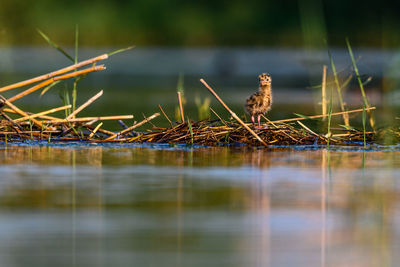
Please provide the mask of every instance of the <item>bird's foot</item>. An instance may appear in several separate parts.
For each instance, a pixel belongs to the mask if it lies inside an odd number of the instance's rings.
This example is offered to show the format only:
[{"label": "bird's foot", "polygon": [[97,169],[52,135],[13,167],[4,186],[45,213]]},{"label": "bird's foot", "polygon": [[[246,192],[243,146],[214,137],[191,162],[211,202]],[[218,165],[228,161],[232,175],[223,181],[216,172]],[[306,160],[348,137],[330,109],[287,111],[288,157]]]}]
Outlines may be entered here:
[{"label": "bird's foot", "polygon": [[266,124],[264,125],[253,125],[253,128],[258,130],[262,130],[269,129],[267,125]]}]

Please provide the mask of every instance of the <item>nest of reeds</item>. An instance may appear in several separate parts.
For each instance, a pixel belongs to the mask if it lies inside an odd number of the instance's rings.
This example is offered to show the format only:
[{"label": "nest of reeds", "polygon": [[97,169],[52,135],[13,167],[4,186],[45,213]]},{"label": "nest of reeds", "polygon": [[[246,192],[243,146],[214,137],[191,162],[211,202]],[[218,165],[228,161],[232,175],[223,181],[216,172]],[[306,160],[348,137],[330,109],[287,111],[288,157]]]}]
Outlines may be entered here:
[{"label": "nest of reeds", "polygon": [[[197,122],[190,122],[181,123],[173,127],[141,134],[125,141],[132,142],[174,143],[193,144],[211,146],[229,145],[240,146],[244,145],[249,146],[259,146],[264,144],[239,123],[225,121],[221,126],[221,120],[204,120]],[[339,145],[356,145],[362,143],[364,139],[364,133],[356,131],[349,133],[328,137],[316,133],[307,128],[295,127],[290,123],[265,123],[261,129],[254,129],[254,132],[267,146],[272,145],[286,146],[295,145],[325,145],[328,143]],[[366,132],[365,138],[367,142],[373,141],[375,136],[373,132]]]},{"label": "nest of reeds", "polygon": [[[202,79],[201,81],[230,114],[230,120],[224,120],[217,114],[218,120],[189,121],[184,119],[181,98],[178,92],[178,99],[180,108],[181,122],[173,124],[159,105],[161,112],[171,125],[167,128],[154,127],[149,131],[140,133],[133,130],[142,125],[161,115],[158,112],[131,126],[126,126],[122,120],[134,118],[132,115],[79,117],[79,113],[102,96],[103,90],[89,99],[81,106],[73,108],[70,104],[36,113],[31,113],[18,107],[14,102],[40,89],[46,91],[55,83],[62,80],[79,77],[95,71],[105,70],[105,65],[96,66],[97,62],[107,59],[109,55],[105,54],[100,56],[83,61],[62,69],[21,82],[0,88],[0,93],[18,88],[35,84],[26,90],[7,99],[0,95],[0,116],[4,119],[0,120],[0,138],[6,142],[32,140],[46,140],[50,142],[70,141],[91,142],[128,142],[175,143],[194,144],[211,146],[228,145],[244,145],[251,146],[333,144],[344,145],[357,145],[375,140],[375,132],[360,131],[353,128],[344,129],[341,134],[333,134],[329,131],[325,134],[316,133],[300,121],[307,119],[315,119],[329,116],[346,115],[357,112],[371,112],[375,107],[366,107],[362,109],[312,116],[308,116],[276,121],[267,121],[259,128],[254,127],[250,124],[243,122],[223,101],[209,85]],[[118,120],[124,129],[118,132],[110,131],[103,128],[104,120]],[[62,118],[48,115],[61,110],[69,110],[68,115]],[[87,69],[83,67],[93,65]]]}]

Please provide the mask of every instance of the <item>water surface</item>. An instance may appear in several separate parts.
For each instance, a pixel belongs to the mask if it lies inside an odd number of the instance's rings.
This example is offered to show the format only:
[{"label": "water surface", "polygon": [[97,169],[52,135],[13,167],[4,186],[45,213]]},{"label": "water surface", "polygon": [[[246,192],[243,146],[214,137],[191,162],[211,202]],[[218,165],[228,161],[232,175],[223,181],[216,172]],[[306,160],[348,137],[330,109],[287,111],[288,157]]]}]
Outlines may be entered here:
[{"label": "water surface", "polygon": [[310,149],[249,149],[189,147],[184,146],[174,147],[154,145],[142,146],[57,145],[47,146],[25,144],[0,146],[0,217],[0,261],[2,266],[250,266],[374,266],[391,265],[398,262],[400,223],[399,203],[400,152],[397,148],[381,151],[370,151]]}]

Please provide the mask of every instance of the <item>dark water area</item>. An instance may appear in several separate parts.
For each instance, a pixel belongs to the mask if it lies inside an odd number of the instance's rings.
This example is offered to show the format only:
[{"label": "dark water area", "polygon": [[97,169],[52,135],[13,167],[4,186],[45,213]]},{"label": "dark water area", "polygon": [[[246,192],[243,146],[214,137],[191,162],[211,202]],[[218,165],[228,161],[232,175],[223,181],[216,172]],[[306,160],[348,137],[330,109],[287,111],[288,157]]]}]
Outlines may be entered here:
[{"label": "dark water area", "polygon": [[399,203],[400,151],[398,147],[376,147],[368,150],[316,149],[312,147],[263,149],[189,147],[185,146],[172,147],[167,145],[101,145],[60,144],[50,145],[26,144],[0,146],[0,215],[0,260],[3,266],[206,266],[374,266],[391,265],[399,261]]}]

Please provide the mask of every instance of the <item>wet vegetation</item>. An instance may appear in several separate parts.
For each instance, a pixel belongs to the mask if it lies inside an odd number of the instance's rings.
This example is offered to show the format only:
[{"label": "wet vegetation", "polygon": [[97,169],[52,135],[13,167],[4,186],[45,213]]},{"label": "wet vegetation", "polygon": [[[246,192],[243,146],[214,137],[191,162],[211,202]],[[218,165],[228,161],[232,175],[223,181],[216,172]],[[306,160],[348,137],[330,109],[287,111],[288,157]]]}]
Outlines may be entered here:
[{"label": "wet vegetation", "polygon": [[[214,90],[201,78],[201,82],[223,106],[230,115],[230,119],[225,119],[210,107],[210,99],[206,98],[203,103],[198,97],[196,101],[199,117],[204,119],[200,121],[194,121],[190,118],[185,118],[184,111],[185,102],[183,76],[180,75],[177,88],[178,102],[175,113],[174,123],[159,105],[160,112],[152,115],[139,122],[135,122],[132,126],[127,126],[123,120],[132,119],[134,115],[77,117],[78,113],[90,105],[103,95],[103,91],[99,92],[77,108],[77,88],[79,81],[91,72],[104,70],[105,66],[96,64],[116,53],[122,52],[127,49],[122,49],[83,61],[78,62],[78,28],[76,28],[75,41],[75,56],[73,57],[41,31],[38,32],[47,42],[73,62],[71,66],[21,82],[0,88],[0,93],[26,86],[36,84],[22,92],[8,98],[1,97],[2,107],[1,135],[4,142],[30,140],[45,140],[49,142],[66,141],[97,142],[144,142],[217,146],[222,145],[245,145],[249,146],[292,145],[338,145],[361,146],[365,147],[375,142],[380,142],[379,138],[382,134],[396,143],[400,134],[395,128],[377,129],[375,123],[374,111],[376,107],[371,107],[364,88],[372,78],[364,79],[360,76],[350,42],[346,40],[349,53],[354,72],[343,78],[337,73],[334,61],[328,50],[332,72],[329,76],[325,65],[323,68],[322,79],[320,86],[322,111],[322,115],[304,115],[296,113],[297,117],[275,121],[271,121],[263,115],[265,121],[261,127],[256,127],[244,122],[236,113],[231,110]],[[41,89],[41,95],[46,93],[53,87],[64,80],[74,78],[72,91],[65,90],[60,96],[64,105],[37,113],[29,113],[18,108],[13,102]],[[345,88],[354,75],[358,83],[361,96],[359,109],[348,110],[344,101]],[[159,127],[153,124],[152,129],[145,132],[136,132],[135,129],[150,122],[161,114],[168,120],[170,127]],[[115,132],[102,128],[104,120],[117,120],[124,130]],[[358,129],[350,124],[349,114],[361,114],[362,128]],[[308,121],[317,119],[325,121],[324,126],[319,129],[312,129],[306,125]],[[47,115],[58,111],[64,111],[66,117],[56,117]],[[333,116],[342,116],[342,121],[337,124],[333,124]],[[333,112],[333,107],[337,105],[341,112]],[[210,117],[211,112],[216,119]],[[82,68],[89,65],[93,66],[86,68]]]}]

